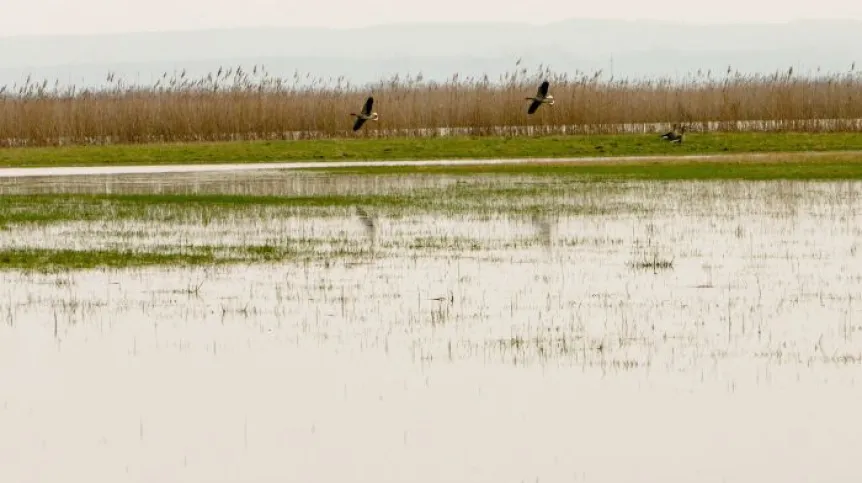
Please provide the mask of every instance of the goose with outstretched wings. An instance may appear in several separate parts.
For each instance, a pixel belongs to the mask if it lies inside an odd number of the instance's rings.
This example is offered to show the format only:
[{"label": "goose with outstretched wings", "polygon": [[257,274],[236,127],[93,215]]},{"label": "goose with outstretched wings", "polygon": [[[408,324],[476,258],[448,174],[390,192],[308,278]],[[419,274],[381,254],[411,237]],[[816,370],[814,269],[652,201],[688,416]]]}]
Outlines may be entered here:
[{"label": "goose with outstretched wings", "polygon": [[372,111],[374,101],[373,97],[368,97],[360,113],[351,113],[350,112],[351,116],[357,117],[353,127],[353,131],[358,131],[364,124],[368,120],[378,121],[379,117],[377,113]]},{"label": "goose with outstretched wings", "polygon": [[528,114],[534,114],[542,104],[554,105],[554,100],[553,95],[548,94],[549,88],[549,81],[545,80],[539,87],[535,96],[526,98],[526,100],[532,101],[528,109]]}]

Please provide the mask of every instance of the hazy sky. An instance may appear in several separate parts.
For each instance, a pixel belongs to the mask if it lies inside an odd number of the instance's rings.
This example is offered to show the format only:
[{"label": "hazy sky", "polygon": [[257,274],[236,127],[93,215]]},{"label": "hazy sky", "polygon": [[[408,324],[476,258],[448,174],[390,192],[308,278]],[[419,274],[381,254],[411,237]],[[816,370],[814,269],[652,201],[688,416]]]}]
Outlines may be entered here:
[{"label": "hazy sky", "polygon": [[862,19],[862,0],[735,0],[680,2],[646,2],[642,0],[604,0],[597,2],[575,2],[571,0],[546,0],[534,2],[519,0],[434,0],[430,1],[400,0],[72,0],[2,0],[0,11],[0,36],[76,33],[94,33],[260,26],[301,26],[356,27],[396,22],[463,21],[512,21],[540,23],[570,18],[642,18],[702,22],[741,22],[784,21],[802,18]]}]

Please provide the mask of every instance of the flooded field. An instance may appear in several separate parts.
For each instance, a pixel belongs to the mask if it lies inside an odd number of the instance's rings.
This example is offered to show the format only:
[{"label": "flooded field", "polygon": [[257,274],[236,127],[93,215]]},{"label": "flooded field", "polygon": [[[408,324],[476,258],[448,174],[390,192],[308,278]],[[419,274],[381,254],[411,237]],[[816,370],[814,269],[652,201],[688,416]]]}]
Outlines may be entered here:
[{"label": "flooded field", "polygon": [[[862,182],[600,182],[522,176],[362,175],[258,171],[0,180],[0,258],[35,250],[117,251],[184,254],[206,251],[236,258],[231,262],[75,270],[6,268],[0,271],[0,477],[5,481],[273,482],[277,481],[470,482],[848,482],[862,478],[855,456],[862,451],[860,367],[862,356]],[[150,205],[140,199],[76,197],[83,194],[159,194]],[[302,197],[302,203],[250,202],[249,196]],[[177,201],[169,195],[206,194],[212,202]],[[28,194],[60,194],[58,201]]]}]

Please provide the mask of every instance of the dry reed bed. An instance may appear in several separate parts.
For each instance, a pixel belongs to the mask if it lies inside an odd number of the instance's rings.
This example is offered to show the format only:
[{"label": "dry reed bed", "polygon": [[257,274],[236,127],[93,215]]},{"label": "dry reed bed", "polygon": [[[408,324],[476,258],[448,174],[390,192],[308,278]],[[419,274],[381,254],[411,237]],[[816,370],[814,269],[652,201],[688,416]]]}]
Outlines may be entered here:
[{"label": "dry reed bed", "polygon": [[[0,87],[0,146],[41,146],[45,145],[318,138],[349,136],[428,136],[452,134],[492,134],[525,135],[559,133],[607,133],[650,132],[665,128],[669,122],[687,122],[693,130],[850,131],[862,131],[862,73],[852,71],[798,78],[791,70],[766,76],[725,72],[720,79],[701,71],[679,82],[666,79],[604,79],[600,73],[569,76],[542,69],[530,75],[524,68],[496,79],[453,77],[444,82],[425,81],[421,76],[396,77],[367,86],[354,86],[343,78],[325,80],[296,75],[291,79],[270,76],[263,67],[255,66],[249,73],[241,69],[222,69],[201,79],[190,79],[184,72],[169,78],[167,73],[152,86],[129,85],[109,74],[105,85],[97,88],[62,88],[28,79],[23,85]],[[352,123],[349,112],[358,110],[368,94],[374,95],[381,118],[356,135],[349,130]],[[550,79],[556,103],[552,108],[543,107],[535,116],[526,116],[526,96],[533,95],[540,79]]]}]

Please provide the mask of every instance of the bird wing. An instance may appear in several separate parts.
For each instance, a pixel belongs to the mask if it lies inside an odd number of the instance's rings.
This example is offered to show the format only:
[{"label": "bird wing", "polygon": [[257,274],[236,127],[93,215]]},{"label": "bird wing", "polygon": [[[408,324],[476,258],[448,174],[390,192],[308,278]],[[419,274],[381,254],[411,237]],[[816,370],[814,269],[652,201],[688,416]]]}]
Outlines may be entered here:
[{"label": "bird wing", "polygon": [[535,113],[538,108],[541,104],[541,102],[536,100],[534,100],[531,104],[528,109],[528,114],[532,114]]},{"label": "bird wing", "polygon": [[373,103],[374,101],[373,97],[368,97],[363,108],[362,113],[366,115],[371,115]]},{"label": "bird wing", "polygon": [[543,98],[547,96],[549,88],[549,83],[548,81],[544,81],[539,87],[538,92],[538,97],[542,97]]},{"label": "bird wing", "polygon": [[356,131],[360,129],[364,123],[365,123],[366,119],[359,117],[357,117],[356,121],[353,127],[353,131]]}]

